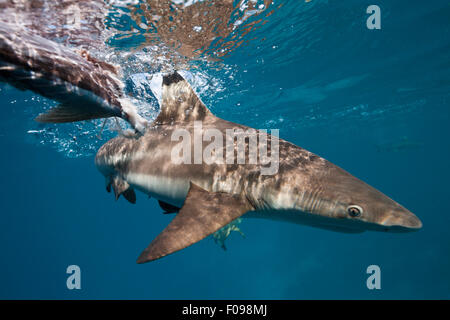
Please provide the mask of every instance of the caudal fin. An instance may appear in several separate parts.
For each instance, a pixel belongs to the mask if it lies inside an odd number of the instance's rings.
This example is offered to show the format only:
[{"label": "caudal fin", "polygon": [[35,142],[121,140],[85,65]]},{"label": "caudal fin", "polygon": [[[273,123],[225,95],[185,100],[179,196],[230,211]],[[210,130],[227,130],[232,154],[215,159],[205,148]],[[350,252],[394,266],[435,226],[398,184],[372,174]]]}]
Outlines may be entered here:
[{"label": "caudal fin", "polygon": [[23,90],[29,90],[46,97],[58,101],[60,105],[37,117],[36,121],[57,123],[78,121],[111,117],[120,117],[127,121],[140,132],[146,125],[146,120],[139,116],[134,105],[126,99],[123,90],[123,85],[118,76],[118,72],[116,67],[92,57],[85,51],[79,52],[55,42],[22,30],[19,31],[12,25],[3,22],[0,26],[0,81],[4,81]]},{"label": "caudal fin", "polygon": [[78,105],[74,104],[66,105],[61,104],[56,107],[52,108],[48,111],[39,115],[34,119],[38,122],[47,123],[60,123],[75,122],[79,121],[88,120],[118,116],[118,114],[115,114],[106,110],[99,110],[96,108],[90,108],[85,105]]}]

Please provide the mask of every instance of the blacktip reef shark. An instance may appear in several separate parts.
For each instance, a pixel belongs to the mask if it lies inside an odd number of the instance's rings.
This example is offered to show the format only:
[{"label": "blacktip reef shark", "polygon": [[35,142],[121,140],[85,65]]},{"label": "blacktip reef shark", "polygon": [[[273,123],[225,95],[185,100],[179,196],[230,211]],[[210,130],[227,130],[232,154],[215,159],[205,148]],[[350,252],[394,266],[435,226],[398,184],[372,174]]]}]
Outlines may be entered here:
[{"label": "blacktip reef shark", "polygon": [[[135,199],[134,188],[160,200],[163,208],[178,212],[174,219],[151,243],[138,258],[138,263],[152,261],[187,247],[208,236],[241,216],[281,220],[344,232],[362,232],[366,230],[401,232],[420,229],[422,224],[415,215],[385,195],[328,161],[308,151],[279,138],[279,168],[276,174],[261,174],[263,164],[228,164],[224,163],[174,164],[171,160],[172,151],[180,141],[171,139],[172,133],[179,129],[186,130],[194,137],[195,122],[202,121],[202,130],[215,129],[225,134],[227,129],[248,131],[248,127],[223,120],[213,115],[202,102],[187,82],[178,72],[163,77],[161,111],[155,121],[147,127],[143,135],[121,136],[111,140],[101,147],[96,156],[95,163],[107,180],[108,189],[111,184],[117,195],[124,194],[132,203]],[[267,142],[278,138],[267,135]],[[234,150],[238,148],[237,139],[233,143]],[[262,131],[256,135],[266,135]]]},{"label": "blacktip reef shark", "polygon": [[[114,189],[116,199],[121,195],[134,204],[136,200],[135,189],[156,198],[165,211],[176,213],[174,218],[140,255],[137,262],[143,263],[155,260],[185,248],[201,240],[241,217],[249,217],[279,220],[342,232],[356,233],[368,230],[393,232],[412,231],[421,228],[422,223],[415,215],[382,193],[328,161],[308,151],[263,131],[251,131],[260,139],[266,140],[269,147],[275,140],[278,149],[277,170],[274,174],[263,174],[267,164],[246,162],[242,164],[221,162],[179,163],[172,161],[172,152],[180,142],[172,139],[174,132],[184,131],[193,137],[201,122],[201,133],[211,129],[226,136],[227,130],[250,132],[248,127],[218,118],[205,106],[184,78],[177,72],[166,74],[162,80],[161,112],[151,124],[141,117],[123,94],[115,67],[91,57],[87,53],[78,52],[36,35],[18,31],[6,24],[0,24],[0,79],[23,89],[27,89],[61,102],[60,106],[38,116],[38,121],[59,123],[110,117],[119,117],[129,122],[136,132],[132,134],[123,134],[105,143],[99,150],[95,159],[96,166],[106,179],[108,192]],[[232,152],[243,146],[233,139]],[[249,150],[250,135],[244,142],[244,150]],[[189,144],[191,151],[196,149],[194,137]]]}]

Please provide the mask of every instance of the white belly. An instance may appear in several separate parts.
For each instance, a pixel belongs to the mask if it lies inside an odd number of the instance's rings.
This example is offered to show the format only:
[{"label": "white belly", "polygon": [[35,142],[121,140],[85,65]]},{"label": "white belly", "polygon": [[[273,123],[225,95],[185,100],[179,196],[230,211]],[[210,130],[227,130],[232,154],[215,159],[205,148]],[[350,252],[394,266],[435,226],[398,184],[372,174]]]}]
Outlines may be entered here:
[{"label": "white belly", "polygon": [[179,207],[182,206],[187,195],[189,188],[190,181],[185,179],[176,179],[145,174],[129,173],[124,176],[125,180],[133,187],[157,199]]}]

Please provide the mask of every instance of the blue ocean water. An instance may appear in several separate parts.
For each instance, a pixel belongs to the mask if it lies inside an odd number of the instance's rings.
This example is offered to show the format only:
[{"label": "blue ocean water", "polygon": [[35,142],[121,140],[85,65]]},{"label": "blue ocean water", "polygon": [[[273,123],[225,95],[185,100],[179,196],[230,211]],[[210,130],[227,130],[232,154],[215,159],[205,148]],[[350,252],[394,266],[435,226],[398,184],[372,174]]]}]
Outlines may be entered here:
[{"label": "blue ocean water", "polygon": [[[108,131],[98,140],[99,123],[41,126],[32,121],[35,115],[55,103],[32,94],[1,84],[0,99],[3,113],[0,121],[1,179],[0,192],[1,224],[0,299],[354,299],[450,299],[450,205],[448,201],[450,114],[449,110],[450,68],[450,4],[446,1],[273,1],[265,14],[250,17],[256,26],[247,33],[238,28],[233,34],[239,41],[224,55],[203,56],[182,66],[193,75],[194,86],[207,106],[219,117],[260,129],[280,129],[280,136],[329,160],[388,195],[416,214],[424,224],[419,232],[399,234],[369,232],[358,234],[343,234],[274,221],[244,220],[240,226],[246,237],[233,233],[227,240],[228,251],[224,251],[209,238],[168,257],[143,265],[134,263],[139,254],[173,217],[162,214],[156,201],[140,193],[135,206],[121,198],[117,202],[105,190],[104,180],[93,162],[96,149],[116,133]],[[131,33],[126,36],[110,38],[107,43],[125,67],[129,90],[136,90],[136,74],[157,72],[161,67],[151,61],[142,62],[151,52],[139,48],[146,35],[123,16],[116,17],[125,10],[112,7],[108,27]],[[368,30],[366,8],[373,3],[381,7],[381,30]],[[70,265],[80,265],[82,290],[68,290],[66,268]],[[378,265],[381,270],[381,290],[369,290],[366,285],[368,265]],[[159,110],[154,98],[144,96],[149,117]],[[210,51],[219,52],[220,44],[212,43]],[[122,54],[134,51],[140,53],[130,58]]]}]

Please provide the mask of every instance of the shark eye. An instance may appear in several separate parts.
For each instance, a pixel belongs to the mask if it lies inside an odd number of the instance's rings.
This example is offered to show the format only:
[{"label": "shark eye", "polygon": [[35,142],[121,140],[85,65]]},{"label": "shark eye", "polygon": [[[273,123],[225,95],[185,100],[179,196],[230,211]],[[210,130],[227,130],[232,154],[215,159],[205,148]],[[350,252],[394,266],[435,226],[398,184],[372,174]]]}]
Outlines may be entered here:
[{"label": "shark eye", "polygon": [[352,217],[356,217],[360,216],[363,211],[362,208],[356,205],[350,205],[347,209],[348,214]]}]

